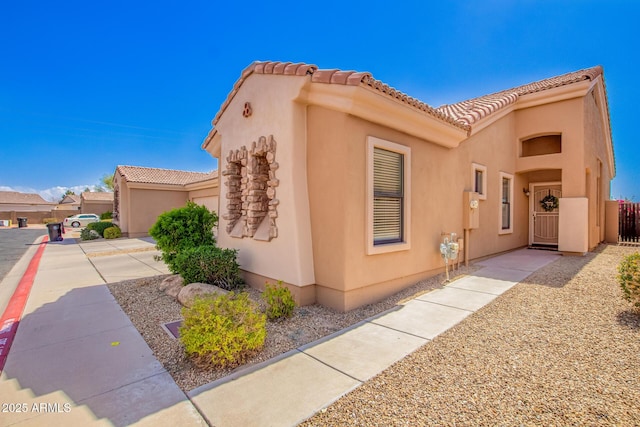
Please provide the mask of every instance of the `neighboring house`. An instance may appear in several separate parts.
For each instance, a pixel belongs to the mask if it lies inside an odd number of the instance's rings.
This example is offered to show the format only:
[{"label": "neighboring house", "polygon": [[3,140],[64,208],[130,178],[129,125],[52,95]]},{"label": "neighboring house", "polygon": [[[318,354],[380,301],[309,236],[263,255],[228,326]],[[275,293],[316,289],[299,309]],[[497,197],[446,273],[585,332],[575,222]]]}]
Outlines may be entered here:
[{"label": "neighboring house", "polygon": [[10,220],[14,223],[17,223],[17,217],[26,217],[29,223],[40,223],[44,218],[51,217],[56,206],[56,203],[46,201],[40,195],[33,193],[24,193],[9,191],[0,191],[0,220]]},{"label": "neighboring house", "polygon": [[114,192],[83,192],[81,195],[81,213],[90,213],[100,215],[107,212],[112,212],[114,208]]},{"label": "neighboring house", "polygon": [[147,236],[149,228],[156,222],[158,216],[164,212],[183,206],[189,201],[205,206],[211,210],[217,212],[218,200],[218,180],[217,171],[205,173],[131,166],[118,166],[114,174],[114,200],[113,221],[119,225],[124,235],[131,237]]},{"label": "neighboring house", "polygon": [[[59,211],[68,211],[63,214],[71,215],[77,214],[81,209],[81,197],[74,194],[68,194],[58,203],[55,209]],[[61,215],[64,212],[60,212]]]},{"label": "neighboring house", "polygon": [[604,240],[604,205],[615,170],[608,106],[602,67],[593,67],[450,105],[434,108],[386,85],[365,72],[322,70],[313,65],[258,61],[245,69],[213,120],[214,126],[202,146],[218,160],[224,185],[220,185],[219,246],[239,249],[239,262],[250,285],[262,288],[265,281],[284,280],[301,304],[320,303],[343,311],[378,300],[444,269],[439,247],[444,232],[468,236],[464,244],[470,260],[534,244],[572,254],[583,254]]}]

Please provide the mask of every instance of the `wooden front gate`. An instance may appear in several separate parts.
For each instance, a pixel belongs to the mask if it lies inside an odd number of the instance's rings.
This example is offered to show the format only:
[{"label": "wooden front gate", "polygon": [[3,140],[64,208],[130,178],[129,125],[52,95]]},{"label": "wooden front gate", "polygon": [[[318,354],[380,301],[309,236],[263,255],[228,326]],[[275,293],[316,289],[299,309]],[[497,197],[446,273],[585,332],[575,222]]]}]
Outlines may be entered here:
[{"label": "wooden front gate", "polygon": [[619,213],[618,217],[619,225],[619,242],[640,242],[640,203],[625,203],[619,203]]}]

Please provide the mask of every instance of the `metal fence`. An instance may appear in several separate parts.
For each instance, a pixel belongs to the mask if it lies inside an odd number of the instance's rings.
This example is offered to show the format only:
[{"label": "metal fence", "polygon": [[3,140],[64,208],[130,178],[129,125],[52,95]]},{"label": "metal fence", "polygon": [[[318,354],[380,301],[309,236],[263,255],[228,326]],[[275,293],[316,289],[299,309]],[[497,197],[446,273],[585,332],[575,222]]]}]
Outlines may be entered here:
[{"label": "metal fence", "polygon": [[640,203],[619,203],[619,213],[618,217],[619,225],[619,242],[640,242]]}]

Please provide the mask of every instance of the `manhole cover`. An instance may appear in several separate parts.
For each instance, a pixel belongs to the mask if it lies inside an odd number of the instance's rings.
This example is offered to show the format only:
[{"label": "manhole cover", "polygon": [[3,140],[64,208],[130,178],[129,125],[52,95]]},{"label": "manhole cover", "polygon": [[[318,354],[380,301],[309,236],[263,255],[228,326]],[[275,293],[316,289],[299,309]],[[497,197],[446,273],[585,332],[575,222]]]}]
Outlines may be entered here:
[{"label": "manhole cover", "polygon": [[170,338],[179,338],[179,328],[182,324],[182,320],[176,320],[178,321],[169,322],[162,324],[161,325],[164,330],[172,337]]}]

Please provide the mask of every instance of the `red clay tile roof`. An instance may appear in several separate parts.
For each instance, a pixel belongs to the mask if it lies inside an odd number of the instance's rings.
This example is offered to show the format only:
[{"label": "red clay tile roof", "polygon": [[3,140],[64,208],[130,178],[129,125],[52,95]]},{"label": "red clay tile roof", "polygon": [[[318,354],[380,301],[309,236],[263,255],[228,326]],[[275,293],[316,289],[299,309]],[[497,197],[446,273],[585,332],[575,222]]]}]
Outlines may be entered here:
[{"label": "red clay tile roof", "polygon": [[114,193],[112,192],[83,192],[81,196],[84,200],[89,201],[113,201],[114,199]]},{"label": "red clay tile roof", "polygon": [[581,70],[542,80],[495,93],[460,102],[454,104],[439,106],[437,110],[459,122],[467,125],[471,125],[506,106],[515,103],[518,99],[521,96],[571,84],[586,80],[593,80],[604,73],[601,66],[597,66],[590,68]]},{"label": "red clay tile roof", "polygon": [[40,195],[33,193],[24,193],[9,191],[0,191],[0,204],[56,204],[56,203],[45,201]]},{"label": "red clay tile roof", "polygon": [[516,102],[520,96],[570,84],[586,80],[592,80],[603,74],[602,67],[598,66],[542,80],[469,100],[434,108],[425,103],[403,93],[376,79],[368,72],[343,71],[335,69],[320,69],[315,65],[301,63],[279,62],[253,62],[243,70],[240,77],[236,82],[212,122],[214,127],[230,103],[245,80],[252,74],[265,74],[303,76],[310,75],[312,83],[339,84],[353,86],[360,86],[373,90],[390,97],[470,133],[472,124],[505,107]]},{"label": "red clay tile roof", "polygon": [[434,108],[393,88],[386,84],[373,78],[370,72],[343,71],[335,69],[326,70],[320,69],[315,65],[301,63],[279,62],[265,62],[254,62],[244,69],[213,120],[211,125],[215,126],[245,80],[252,74],[268,74],[301,76],[310,75],[313,83],[339,84],[351,86],[361,86],[381,93],[422,111],[448,123],[467,131],[470,129],[468,125],[457,121]]},{"label": "red clay tile roof", "polygon": [[185,185],[210,179],[218,175],[216,171],[205,173],[155,168],[132,166],[124,166],[120,165],[116,169],[128,182],[175,185]]}]

